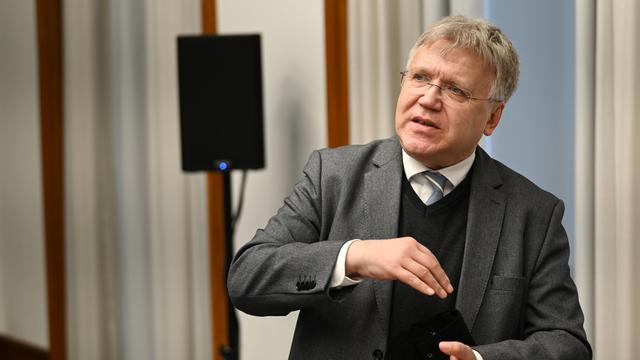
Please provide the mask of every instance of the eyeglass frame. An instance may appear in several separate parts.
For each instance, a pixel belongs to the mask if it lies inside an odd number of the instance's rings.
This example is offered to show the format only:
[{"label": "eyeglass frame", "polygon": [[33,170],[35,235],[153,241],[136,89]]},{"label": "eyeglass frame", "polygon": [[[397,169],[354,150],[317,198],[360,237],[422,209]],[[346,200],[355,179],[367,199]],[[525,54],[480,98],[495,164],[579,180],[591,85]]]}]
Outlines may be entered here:
[{"label": "eyeglass frame", "polygon": [[[442,93],[448,94],[450,98],[454,100],[458,100],[457,94],[452,91],[452,87],[460,90],[461,94],[466,100],[458,101],[460,103],[466,103],[472,100],[483,101],[502,102],[502,100],[490,98],[481,98],[473,97],[470,91],[467,90],[454,85],[440,85],[427,81],[426,80],[424,86],[420,86],[421,89],[427,86],[430,88],[434,86],[441,90]],[[404,82],[404,78],[411,73],[421,75],[429,77],[422,73],[413,72],[408,70],[400,71],[401,77],[401,87]]]}]

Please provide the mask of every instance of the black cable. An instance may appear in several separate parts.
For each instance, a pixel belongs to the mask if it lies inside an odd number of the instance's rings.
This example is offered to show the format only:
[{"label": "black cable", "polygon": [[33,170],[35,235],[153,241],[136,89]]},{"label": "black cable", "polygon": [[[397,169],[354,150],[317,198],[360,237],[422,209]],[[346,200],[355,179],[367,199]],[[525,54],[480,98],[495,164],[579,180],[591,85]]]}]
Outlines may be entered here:
[{"label": "black cable", "polygon": [[235,233],[236,224],[240,217],[243,207],[245,190],[246,184],[247,174],[247,170],[243,168],[242,174],[240,191],[238,201],[237,208],[231,219],[231,232],[233,237]]},{"label": "black cable", "polygon": [[[228,324],[229,346],[220,350],[226,360],[239,360],[239,324],[235,309],[228,298]],[[243,168],[237,207],[236,210],[231,217],[230,230],[230,242],[227,246],[227,257],[228,255],[226,272],[228,272],[233,253],[232,249],[236,226],[242,212],[243,207],[247,176],[248,171]],[[226,285],[226,278],[225,280],[225,287]]]}]

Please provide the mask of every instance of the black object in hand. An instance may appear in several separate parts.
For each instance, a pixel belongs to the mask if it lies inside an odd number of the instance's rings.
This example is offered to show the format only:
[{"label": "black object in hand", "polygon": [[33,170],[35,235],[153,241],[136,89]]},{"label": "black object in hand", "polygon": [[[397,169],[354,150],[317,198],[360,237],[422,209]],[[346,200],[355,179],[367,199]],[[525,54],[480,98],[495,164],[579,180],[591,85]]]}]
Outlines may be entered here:
[{"label": "black object in hand", "polygon": [[435,315],[427,320],[413,325],[411,329],[411,337],[417,353],[424,359],[437,359],[448,360],[449,356],[440,351],[438,345],[440,341],[456,341],[461,342],[469,346],[475,346],[476,344],[472,337],[470,332],[465,323],[461,313],[457,310],[450,310]]}]

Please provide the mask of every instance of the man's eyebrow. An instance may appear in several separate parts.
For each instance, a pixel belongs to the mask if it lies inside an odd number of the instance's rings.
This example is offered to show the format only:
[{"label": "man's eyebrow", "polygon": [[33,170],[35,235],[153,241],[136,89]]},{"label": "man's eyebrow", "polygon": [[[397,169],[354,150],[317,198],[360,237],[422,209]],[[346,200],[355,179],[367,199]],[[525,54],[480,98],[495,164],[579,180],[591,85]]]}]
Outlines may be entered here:
[{"label": "man's eyebrow", "polygon": [[458,80],[450,78],[449,79],[445,78],[441,79],[448,84],[456,86],[466,90],[469,90],[469,86]]},{"label": "man's eyebrow", "polygon": [[428,75],[430,77],[435,77],[446,83],[451,85],[455,85],[466,90],[469,90],[469,86],[462,81],[451,76],[452,75],[444,74],[435,75],[424,66],[418,66],[411,69],[410,71],[416,73]]},{"label": "man's eyebrow", "polygon": [[413,72],[424,73],[430,73],[425,66],[416,66],[414,67],[407,70],[409,70]]}]

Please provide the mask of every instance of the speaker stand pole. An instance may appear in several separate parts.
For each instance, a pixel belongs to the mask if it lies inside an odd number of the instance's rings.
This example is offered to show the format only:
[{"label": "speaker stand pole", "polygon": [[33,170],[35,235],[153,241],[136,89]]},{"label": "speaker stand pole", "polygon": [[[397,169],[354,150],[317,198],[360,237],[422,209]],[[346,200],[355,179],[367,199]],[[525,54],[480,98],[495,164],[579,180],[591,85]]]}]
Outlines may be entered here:
[{"label": "speaker stand pole", "polygon": [[[225,269],[224,274],[222,274],[225,287],[227,290],[227,276],[234,253],[233,238],[232,213],[232,194],[231,169],[221,171],[223,178],[224,201],[225,253]],[[219,349],[225,360],[239,360],[239,338],[238,340],[239,327],[236,312],[229,298],[228,291],[226,291],[227,303],[228,338],[229,342],[228,346],[223,346]]]}]

